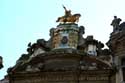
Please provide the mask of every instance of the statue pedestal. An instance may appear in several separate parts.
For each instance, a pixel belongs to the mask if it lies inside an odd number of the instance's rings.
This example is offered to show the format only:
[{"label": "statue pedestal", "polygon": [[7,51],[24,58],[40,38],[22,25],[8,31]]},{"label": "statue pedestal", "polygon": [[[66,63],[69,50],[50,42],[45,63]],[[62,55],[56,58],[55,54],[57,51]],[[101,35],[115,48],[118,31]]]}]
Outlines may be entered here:
[{"label": "statue pedestal", "polygon": [[54,29],[54,35],[52,39],[53,47],[55,49],[57,49],[60,48],[58,49],[63,48],[72,48],[76,49],[77,48],[78,40],[78,35],[79,29],[77,24],[73,23],[67,23],[65,24],[60,24],[57,26],[58,27]]}]

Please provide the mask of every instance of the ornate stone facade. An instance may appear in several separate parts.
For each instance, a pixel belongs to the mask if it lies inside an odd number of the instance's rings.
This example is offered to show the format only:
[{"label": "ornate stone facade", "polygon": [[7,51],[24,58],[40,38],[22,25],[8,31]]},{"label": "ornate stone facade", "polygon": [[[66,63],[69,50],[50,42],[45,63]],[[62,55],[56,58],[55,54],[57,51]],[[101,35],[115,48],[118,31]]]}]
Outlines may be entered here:
[{"label": "ornate stone facade", "polygon": [[110,37],[110,39],[107,43],[107,44],[110,49],[112,53],[112,55],[114,59],[114,63],[113,63],[117,70],[116,75],[116,83],[124,83],[125,81],[125,22],[120,23],[121,19],[116,17],[116,16],[113,17],[115,17],[113,21],[115,20],[114,25],[118,25],[117,26],[113,26],[113,28],[115,28],[111,34]]},{"label": "ornate stone facade", "polygon": [[[63,19],[63,21],[58,21],[61,23],[55,28],[50,29],[50,38],[47,42],[43,39],[39,39],[33,44],[29,43],[27,48],[28,54],[23,54],[19,59],[16,64],[16,65],[11,68],[8,69],[9,81],[11,83],[118,83],[123,82],[124,79],[123,76],[121,75],[124,69],[122,69],[119,62],[122,61],[125,62],[123,60],[120,59],[125,56],[124,54],[125,48],[124,41],[124,29],[118,29],[121,31],[117,32],[114,32],[117,30],[114,30],[108,43],[106,44],[108,45],[110,49],[103,49],[104,45],[104,44],[99,41],[94,39],[93,36],[88,36],[87,38],[83,38],[84,30],[85,29],[83,26],[79,26],[73,21],[65,20],[69,18],[65,16],[59,19]],[[122,76],[122,78],[118,76],[118,75]],[[65,6],[64,9],[66,10]],[[72,18],[71,16],[68,17]]]}]

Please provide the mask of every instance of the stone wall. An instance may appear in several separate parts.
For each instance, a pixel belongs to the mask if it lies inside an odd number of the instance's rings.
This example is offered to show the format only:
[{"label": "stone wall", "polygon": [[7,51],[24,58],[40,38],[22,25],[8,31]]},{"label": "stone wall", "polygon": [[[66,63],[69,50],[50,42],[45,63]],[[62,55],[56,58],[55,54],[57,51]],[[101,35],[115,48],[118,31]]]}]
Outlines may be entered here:
[{"label": "stone wall", "polygon": [[10,83],[116,83],[113,80],[116,78],[112,78],[110,77],[111,71],[112,70],[103,70],[105,71],[101,70],[102,71],[98,70],[97,71],[93,70],[90,70],[92,71],[87,70],[89,71],[68,71],[52,72],[44,72],[28,73],[18,73],[11,75],[10,73]]}]

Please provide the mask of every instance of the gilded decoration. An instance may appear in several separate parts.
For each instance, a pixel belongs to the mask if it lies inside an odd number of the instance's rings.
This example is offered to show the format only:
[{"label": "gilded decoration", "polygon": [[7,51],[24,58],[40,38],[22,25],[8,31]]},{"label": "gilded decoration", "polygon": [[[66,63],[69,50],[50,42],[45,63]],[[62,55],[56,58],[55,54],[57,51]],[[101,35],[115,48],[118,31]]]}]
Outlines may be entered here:
[{"label": "gilded decoration", "polygon": [[79,21],[79,18],[82,16],[78,13],[76,14],[71,14],[71,10],[67,10],[65,6],[63,6],[63,7],[65,11],[65,15],[60,17],[57,17],[59,18],[55,21],[57,22],[61,22],[66,23],[71,22],[69,23],[74,23]]}]

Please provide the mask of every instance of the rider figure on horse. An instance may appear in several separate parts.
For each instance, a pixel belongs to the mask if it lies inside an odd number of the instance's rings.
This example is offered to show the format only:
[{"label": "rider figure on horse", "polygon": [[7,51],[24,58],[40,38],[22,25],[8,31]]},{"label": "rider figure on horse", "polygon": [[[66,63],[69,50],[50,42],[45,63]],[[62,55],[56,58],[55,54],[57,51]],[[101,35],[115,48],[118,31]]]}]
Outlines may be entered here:
[{"label": "rider figure on horse", "polygon": [[59,18],[55,21],[58,22],[64,22],[62,23],[72,22],[70,23],[78,22],[79,18],[81,15],[79,14],[73,14],[72,16],[71,11],[72,10],[67,10],[65,6],[63,6],[63,7],[65,11],[65,15],[61,17],[57,17]]},{"label": "rider figure on horse", "polygon": [[65,6],[63,6],[63,7],[65,11],[65,13],[64,17],[66,18],[72,16],[71,11],[72,10],[67,10]]}]

